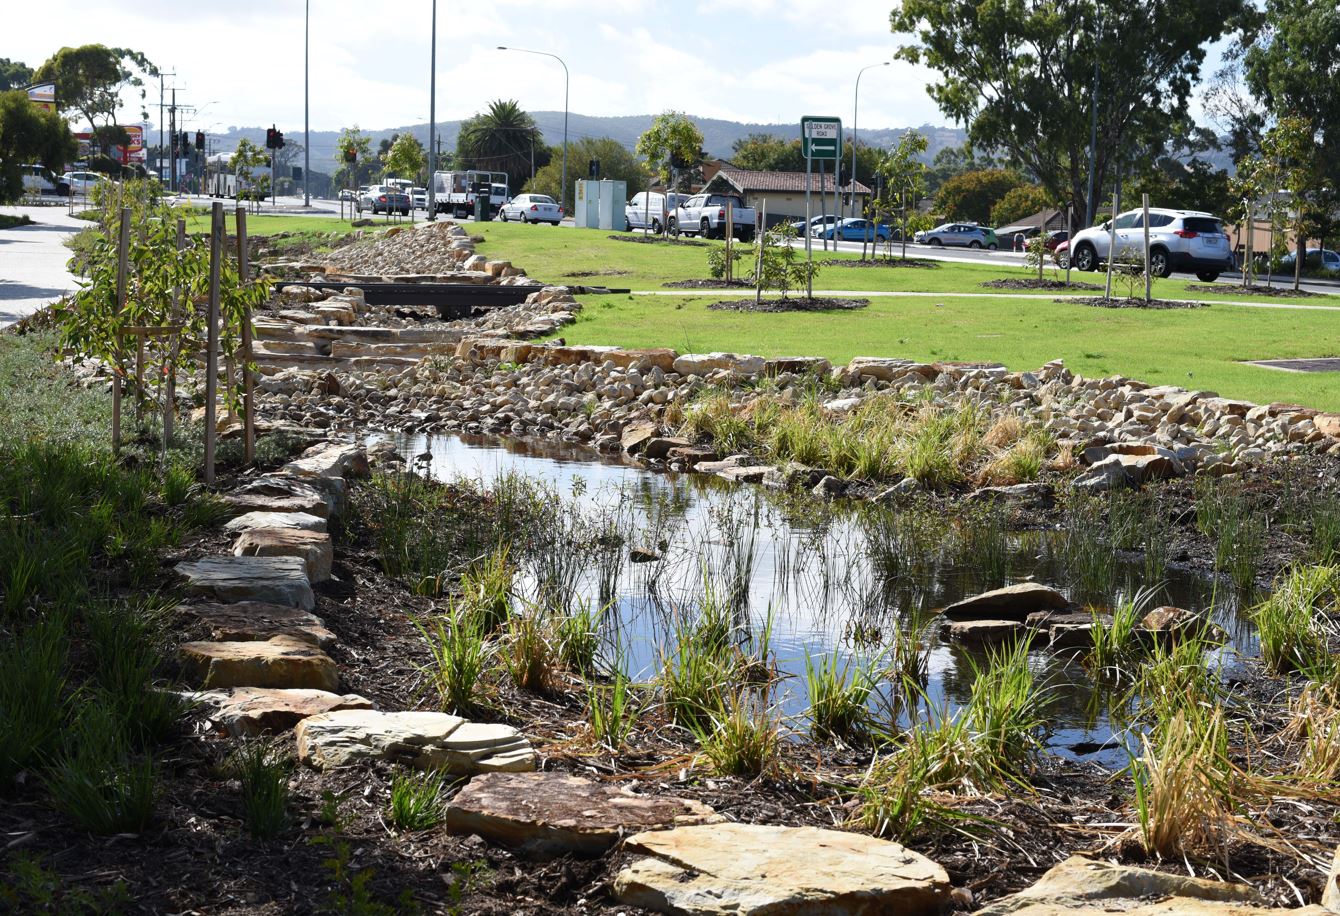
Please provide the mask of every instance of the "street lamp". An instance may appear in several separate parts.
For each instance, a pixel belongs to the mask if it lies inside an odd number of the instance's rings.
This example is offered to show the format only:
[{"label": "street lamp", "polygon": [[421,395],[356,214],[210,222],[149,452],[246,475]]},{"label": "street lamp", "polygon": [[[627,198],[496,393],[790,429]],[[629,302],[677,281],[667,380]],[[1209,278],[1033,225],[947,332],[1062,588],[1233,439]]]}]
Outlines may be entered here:
[{"label": "street lamp", "polygon": [[855,217],[856,200],[855,185],[856,178],[857,128],[857,118],[859,107],[859,89],[861,77],[867,70],[882,66],[889,66],[891,61],[884,61],[879,63],[866,66],[859,71],[856,79],[855,88],[854,107],[852,125],[852,161],[850,181],[852,189],[851,198],[851,216]]},{"label": "street lamp", "polygon": [[430,48],[430,107],[428,140],[429,150],[428,164],[427,221],[436,221],[435,182],[436,158],[435,125],[435,77],[436,55],[436,11],[437,1],[433,0],[432,5]]},{"label": "street lamp", "polygon": [[304,166],[303,170],[304,190],[304,207],[310,207],[310,122],[309,115],[310,107],[309,103],[310,73],[309,63],[310,33],[310,0],[305,0],[304,49]]},{"label": "street lamp", "polygon": [[505,46],[497,46],[497,50],[514,51],[550,57],[559,61],[565,72],[565,92],[564,113],[563,154],[561,202],[566,203],[566,195],[568,164],[568,112],[569,90],[569,72],[565,62],[557,55],[548,52],[538,51]]}]

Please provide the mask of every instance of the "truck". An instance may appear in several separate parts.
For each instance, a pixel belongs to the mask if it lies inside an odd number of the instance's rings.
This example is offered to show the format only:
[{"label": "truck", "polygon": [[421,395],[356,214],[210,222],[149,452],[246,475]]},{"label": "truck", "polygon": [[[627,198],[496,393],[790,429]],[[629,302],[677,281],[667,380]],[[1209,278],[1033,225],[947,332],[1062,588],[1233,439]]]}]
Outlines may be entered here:
[{"label": "truck", "polygon": [[756,232],[757,221],[756,210],[745,206],[742,198],[733,195],[715,194],[697,194],[678,206],[669,218],[668,229],[673,234],[700,235],[705,238],[721,238],[725,236],[727,225],[727,212],[729,203],[731,235],[744,241],[752,241]]},{"label": "truck", "polygon": [[509,198],[507,173],[476,170],[459,171],[438,171],[433,173],[433,188],[436,211],[440,213],[450,212],[457,218],[464,218],[473,212],[478,189],[488,186],[490,205],[495,213]]},{"label": "truck", "polygon": [[[260,185],[270,174],[270,166],[252,166],[249,181],[241,181],[229,163],[231,157],[225,154],[217,154],[208,158],[206,165],[207,172],[204,187],[204,193],[211,197],[220,198],[238,198],[240,193]],[[269,185],[266,181],[267,194]]]}]

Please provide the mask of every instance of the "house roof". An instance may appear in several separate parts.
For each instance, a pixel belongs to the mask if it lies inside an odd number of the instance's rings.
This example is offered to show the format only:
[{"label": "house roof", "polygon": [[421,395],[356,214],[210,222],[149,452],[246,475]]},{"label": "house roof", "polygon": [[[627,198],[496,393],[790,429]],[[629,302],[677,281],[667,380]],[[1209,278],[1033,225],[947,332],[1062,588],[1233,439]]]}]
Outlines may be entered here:
[{"label": "house roof", "polygon": [[[740,193],[757,192],[772,192],[803,193],[806,189],[806,172],[768,171],[754,171],[741,169],[731,166],[722,166],[709,184],[724,181]],[[814,174],[812,187],[815,192],[833,193],[836,176],[830,173],[822,175]],[[854,182],[856,194],[868,195],[872,190],[861,182]],[[849,193],[853,189],[850,183],[839,188],[840,192]]]},{"label": "house roof", "polygon": [[1031,228],[1039,228],[1050,230],[1066,228],[1066,213],[1062,210],[1049,208],[1015,221],[1007,226],[999,228],[996,232],[1011,232]]}]

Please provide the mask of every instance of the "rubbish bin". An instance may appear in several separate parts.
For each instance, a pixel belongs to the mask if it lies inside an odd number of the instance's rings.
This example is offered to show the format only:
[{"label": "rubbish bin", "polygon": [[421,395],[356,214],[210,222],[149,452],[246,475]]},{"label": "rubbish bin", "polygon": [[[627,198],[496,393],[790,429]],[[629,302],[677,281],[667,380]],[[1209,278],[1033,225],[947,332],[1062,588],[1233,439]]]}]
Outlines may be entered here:
[{"label": "rubbish bin", "polygon": [[474,187],[474,218],[475,222],[491,221],[492,217],[491,197],[492,189],[491,182],[479,182]]}]

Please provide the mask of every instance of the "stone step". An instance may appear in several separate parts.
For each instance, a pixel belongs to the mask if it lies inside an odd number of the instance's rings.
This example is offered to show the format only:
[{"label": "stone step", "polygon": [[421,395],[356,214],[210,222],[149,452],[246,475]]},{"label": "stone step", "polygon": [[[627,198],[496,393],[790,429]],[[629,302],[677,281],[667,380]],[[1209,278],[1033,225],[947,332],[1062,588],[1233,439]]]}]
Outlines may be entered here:
[{"label": "stone step", "polygon": [[370,472],[366,450],[361,446],[352,443],[330,442],[316,445],[305,451],[301,457],[283,466],[280,473],[293,477],[366,477]]},{"label": "stone step", "polygon": [[330,580],[334,555],[333,544],[328,533],[307,531],[296,528],[253,528],[240,534],[233,547],[233,555],[237,557],[296,557],[303,561],[307,577],[312,584]]},{"label": "stone step", "polygon": [[460,835],[475,834],[529,856],[545,858],[569,854],[590,857],[602,855],[624,836],[647,830],[707,822],[717,818],[712,808],[695,801],[669,796],[638,796],[620,787],[565,773],[541,772],[533,773],[490,773],[475,777],[452,800],[446,811],[447,832]]},{"label": "stone step", "polygon": [[298,356],[315,356],[328,355],[315,342],[299,340],[276,340],[258,341],[253,346],[253,358],[257,360],[277,357]]},{"label": "stone step", "polygon": [[315,598],[303,559],[289,556],[248,557],[215,557],[180,563],[175,567],[176,572],[186,578],[188,592],[224,603],[251,601],[267,602],[312,611],[315,606]]},{"label": "stone step", "polygon": [[952,886],[945,870],[936,863],[896,843],[859,834],[808,827],[784,827],[731,823],[719,823],[640,833],[625,840],[624,850],[647,857],[636,859],[619,873],[614,884],[615,897],[624,904],[664,913],[722,916],[823,913],[827,916],[865,916],[882,912],[904,916],[935,916],[948,901]]},{"label": "stone step", "polygon": [[286,369],[321,370],[353,372],[388,371],[400,370],[416,365],[421,361],[418,357],[401,357],[391,356],[344,358],[335,358],[324,356],[275,356],[257,361],[257,370],[264,375],[271,375]]},{"label": "stone step", "polygon": [[211,639],[218,641],[263,641],[275,636],[286,636],[302,640],[325,650],[334,645],[337,639],[320,618],[301,609],[263,602],[246,601],[229,604],[209,603],[179,605],[179,611],[193,617],[209,630]]},{"label": "stone step", "polygon": [[321,650],[307,641],[289,636],[275,636],[263,641],[188,642],[179,647],[178,654],[184,675],[193,685],[208,689],[234,687],[301,688],[335,692],[339,685],[338,671],[333,660]]},{"label": "stone step", "polygon": [[304,513],[325,519],[337,513],[341,494],[330,490],[316,479],[301,480],[290,475],[267,475],[242,484],[223,497],[225,503],[240,515],[255,511]]},{"label": "stone step", "polygon": [[346,710],[305,718],[296,728],[298,759],[318,769],[340,767],[363,759],[382,759],[421,769],[443,769],[454,775],[471,775],[487,772],[522,772],[535,770],[537,756],[527,740],[515,729],[507,725],[475,723],[441,712],[386,712]]},{"label": "stone step", "polygon": [[454,354],[457,345],[453,342],[407,342],[379,343],[337,340],[331,343],[329,356],[336,358],[384,358],[389,357],[412,358],[420,358],[431,355],[449,356]]},{"label": "stone step", "polygon": [[224,530],[229,533],[240,533],[253,528],[293,528],[310,531],[325,532],[327,528],[327,520],[315,515],[298,512],[280,512],[254,511],[235,517],[225,524]]},{"label": "stone step", "polygon": [[374,708],[372,702],[355,694],[342,695],[321,690],[235,687],[182,694],[190,701],[199,705],[205,712],[206,717],[221,730],[234,737],[246,737],[289,730],[305,718],[338,710]]}]

